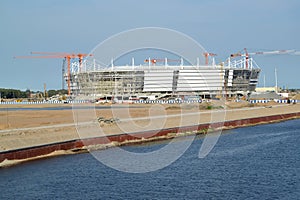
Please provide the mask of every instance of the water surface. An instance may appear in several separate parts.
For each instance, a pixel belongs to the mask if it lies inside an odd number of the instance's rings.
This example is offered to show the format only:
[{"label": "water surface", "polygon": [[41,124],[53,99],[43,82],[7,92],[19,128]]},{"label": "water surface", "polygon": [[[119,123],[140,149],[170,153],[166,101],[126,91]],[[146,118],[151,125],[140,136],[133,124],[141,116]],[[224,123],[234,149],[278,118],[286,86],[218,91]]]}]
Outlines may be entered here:
[{"label": "water surface", "polygon": [[[102,164],[89,154],[81,154],[64,156],[24,163],[13,167],[0,169],[0,184],[1,188],[0,199],[300,199],[300,177],[299,173],[300,163],[300,120],[293,120],[275,124],[263,125],[236,129],[224,132],[212,152],[206,158],[198,159],[198,153],[204,137],[197,138],[182,157],[167,167],[154,172],[135,174],[121,172],[110,168]],[[159,148],[165,145],[168,141],[123,147],[125,150],[139,152],[148,152]]]}]

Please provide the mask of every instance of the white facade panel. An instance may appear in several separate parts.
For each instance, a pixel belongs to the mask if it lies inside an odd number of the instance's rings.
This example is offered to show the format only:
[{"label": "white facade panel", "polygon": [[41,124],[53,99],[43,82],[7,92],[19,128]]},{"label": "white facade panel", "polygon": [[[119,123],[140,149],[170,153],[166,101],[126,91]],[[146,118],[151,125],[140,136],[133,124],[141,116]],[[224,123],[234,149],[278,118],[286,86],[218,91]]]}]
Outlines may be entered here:
[{"label": "white facade panel", "polygon": [[144,85],[145,88],[161,88],[159,87],[165,88],[169,88],[168,85],[161,84],[153,85],[155,84],[151,85]]},{"label": "white facade panel", "polygon": [[218,91],[222,90],[222,87],[191,87],[193,88],[189,87],[191,88],[178,88],[177,90],[178,92],[191,91]]},{"label": "white facade panel", "polygon": [[197,73],[195,72],[207,73],[218,72],[218,73],[226,71],[222,69],[212,69],[214,68],[210,69],[204,69],[198,68],[200,69],[183,69],[179,70],[180,72],[185,73]]},{"label": "white facade panel", "polygon": [[205,73],[204,73],[200,71],[192,72],[188,73],[184,73],[180,71],[179,70],[179,74],[189,77],[202,77],[217,76],[224,76],[224,73],[217,72]]},{"label": "white facade panel", "polygon": [[152,80],[154,81],[150,80],[152,81],[148,81],[144,82],[144,85],[150,85],[155,84],[153,85],[159,84],[157,85],[162,84],[170,84],[170,81],[166,80],[156,81]]},{"label": "white facade panel", "polygon": [[172,80],[173,80],[173,76],[167,77],[157,77],[153,76],[155,77],[144,77],[144,80],[148,81],[155,80],[160,81],[165,80],[169,80],[167,81]]},{"label": "white facade panel", "polygon": [[179,84],[178,83],[177,88],[184,87],[222,87],[222,85],[217,83],[207,84],[189,84],[185,83],[187,84]]},{"label": "white facade panel", "polygon": [[179,80],[178,79],[178,84],[184,83],[193,84],[212,84],[217,83],[221,85],[221,83],[222,85],[224,80],[219,80],[215,79],[209,80],[194,80],[186,79],[182,80],[183,79]]},{"label": "white facade panel", "polygon": [[161,92],[168,91],[172,91],[172,88],[147,88],[147,89],[143,91],[148,92]]},{"label": "white facade panel", "polygon": [[179,70],[179,73],[177,87],[177,91],[213,91],[222,89],[222,88],[224,84],[224,78],[225,72],[224,70],[214,69],[208,69],[204,70],[198,69],[200,70]]},{"label": "white facade panel", "polygon": [[172,91],[173,81],[173,70],[165,70],[161,71],[145,71],[144,78],[144,86],[143,91],[147,92],[160,91]]}]

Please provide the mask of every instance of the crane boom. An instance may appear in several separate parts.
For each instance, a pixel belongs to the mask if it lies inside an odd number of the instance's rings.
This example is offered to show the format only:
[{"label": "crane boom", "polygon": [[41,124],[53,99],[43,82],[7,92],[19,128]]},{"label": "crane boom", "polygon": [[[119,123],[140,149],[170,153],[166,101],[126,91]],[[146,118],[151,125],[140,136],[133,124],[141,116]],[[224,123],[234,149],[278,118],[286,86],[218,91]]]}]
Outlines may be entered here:
[{"label": "crane boom", "polygon": [[[48,52],[31,52],[31,54],[40,54],[42,55],[32,56],[15,56],[14,58],[20,59],[33,58],[62,58],[67,61],[67,72],[68,80],[67,78],[68,88],[68,95],[71,95],[71,89],[70,85],[71,75],[70,65],[71,63],[71,59],[78,58],[79,60],[79,66],[81,67],[82,62],[83,58],[89,56],[93,56],[92,54],[78,53],[66,53]],[[64,72],[64,64],[63,67],[62,72]]]},{"label": "crane boom", "polygon": [[275,55],[288,54],[292,54],[296,52],[295,50],[279,50],[265,51],[251,52],[247,52],[247,50],[245,47],[244,50],[245,53],[238,52],[238,53],[231,54],[230,57],[236,57],[243,56],[247,56],[248,53],[248,57],[250,55]]},{"label": "crane boom", "polygon": [[63,55],[61,54],[66,55],[67,55],[71,53],[59,52],[30,52],[30,54],[36,54],[51,55]]},{"label": "crane boom", "polygon": [[144,62],[149,63],[149,61],[154,65],[158,62],[181,62],[181,60],[171,59],[152,59],[148,60],[150,59],[145,59]]},{"label": "crane boom", "polygon": [[249,53],[249,55],[273,55],[284,54],[288,54],[293,53],[296,51],[294,50],[275,50],[271,51],[262,51]]}]

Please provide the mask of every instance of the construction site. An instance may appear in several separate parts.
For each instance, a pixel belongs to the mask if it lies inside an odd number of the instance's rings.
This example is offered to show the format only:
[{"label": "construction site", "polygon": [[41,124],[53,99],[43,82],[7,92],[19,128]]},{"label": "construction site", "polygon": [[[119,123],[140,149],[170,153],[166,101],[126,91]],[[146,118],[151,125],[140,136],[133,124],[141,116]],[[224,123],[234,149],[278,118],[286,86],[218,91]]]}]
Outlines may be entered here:
[{"label": "construction site", "polygon": [[[252,59],[240,61],[234,68],[232,65],[224,66],[219,65],[203,66],[191,66],[187,65],[171,66],[166,64],[161,66],[151,64],[143,66],[116,66],[113,68],[107,69],[89,70],[73,72],[70,77],[71,87],[71,94],[76,96],[80,95],[87,96],[96,96],[100,97],[111,96],[120,96],[124,97],[152,95],[156,95],[160,96],[166,94],[178,96],[183,95],[197,95],[202,97],[207,96],[214,97],[221,94],[226,90],[227,95],[231,96],[239,93],[246,93],[255,90],[260,69],[252,67]],[[248,69],[242,66],[248,61],[250,65]],[[66,79],[68,82],[68,75]]]},{"label": "construction site", "polygon": [[[31,52],[39,55],[19,56],[15,58],[58,58],[63,59],[62,72],[62,90],[67,84],[68,98],[73,99],[98,100],[107,101],[146,100],[153,100],[173,98],[177,98],[182,100],[189,97],[196,97],[196,99],[210,99],[226,97],[242,97],[246,99],[256,88],[261,70],[252,57],[252,55],[273,55],[295,53],[293,50],[286,50],[263,52],[248,52],[246,48],[239,52],[232,54],[223,62],[216,64],[214,58],[217,54],[205,52],[200,59],[206,63],[200,65],[199,58],[194,58],[198,63],[194,65],[188,64],[181,58],[176,60],[167,58],[148,58],[144,60],[144,64],[136,65],[134,58],[126,65],[114,65],[113,59],[109,66],[101,65],[92,54],[76,53]],[[176,61],[175,65],[172,63]]]},{"label": "construction site", "polygon": [[133,57],[130,65],[114,66],[113,61],[110,66],[106,67],[97,64],[97,61],[80,63],[71,65],[70,74],[65,74],[65,81],[70,84],[70,95],[77,96],[96,98],[116,98],[121,99],[140,98],[157,99],[170,96],[183,98],[185,96],[197,96],[200,98],[214,98],[224,96],[245,95],[255,90],[258,80],[260,69],[253,59],[246,56],[242,56],[237,60],[233,56],[223,63],[219,64],[215,64],[213,59],[207,59],[210,55],[208,52],[205,56],[205,65],[185,65],[182,58],[179,65],[172,65],[168,63],[173,60],[167,58],[161,59],[146,59],[144,65],[134,65],[134,59]]}]

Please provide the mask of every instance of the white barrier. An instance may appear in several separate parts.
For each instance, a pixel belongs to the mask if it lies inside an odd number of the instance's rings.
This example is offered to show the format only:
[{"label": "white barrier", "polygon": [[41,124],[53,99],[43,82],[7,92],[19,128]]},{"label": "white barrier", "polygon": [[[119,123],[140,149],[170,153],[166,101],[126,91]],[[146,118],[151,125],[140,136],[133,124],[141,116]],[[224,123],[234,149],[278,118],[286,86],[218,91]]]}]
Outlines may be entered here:
[{"label": "white barrier", "polygon": [[188,101],[184,100],[137,100],[139,101],[135,101],[134,103],[139,104],[180,104],[185,103],[189,104],[194,103],[202,103],[202,100],[192,100]]},{"label": "white barrier", "polygon": [[270,100],[250,100],[250,103],[266,103],[270,102]]},{"label": "white barrier", "polygon": [[[288,103],[288,100],[274,100],[275,102],[280,103]],[[290,100],[289,104],[290,103],[297,103],[300,101],[298,100]]]},{"label": "white barrier", "polygon": [[[267,103],[271,101],[273,100],[270,100],[250,100],[250,103],[254,104],[255,103]],[[277,103],[288,103],[288,100],[274,100],[273,101]],[[300,102],[300,100],[290,100],[289,104],[290,103],[296,103]]]},{"label": "white barrier", "polygon": [[26,102],[19,102],[15,101],[5,102],[0,102],[0,104],[5,105],[17,105],[21,104],[25,105],[34,104],[67,104],[80,103],[78,104],[83,103],[87,103],[91,101],[87,100],[71,100],[61,101],[57,100],[53,100],[51,101],[42,101]]},{"label": "white barrier", "polygon": [[[46,101],[26,102],[18,102],[14,101],[8,102],[0,102],[0,105],[16,105],[21,104],[25,105],[30,104],[74,104],[88,103],[91,101],[87,100],[72,100],[64,101],[55,100],[51,101]],[[204,101],[200,100],[137,100],[139,101],[134,101],[131,103],[140,104],[180,104],[184,103],[188,104],[197,103],[201,103]],[[252,104],[259,103],[267,103],[273,101],[277,103],[288,103],[288,100],[252,100],[248,101]],[[300,102],[300,100],[290,100],[290,103],[296,103]]]}]

